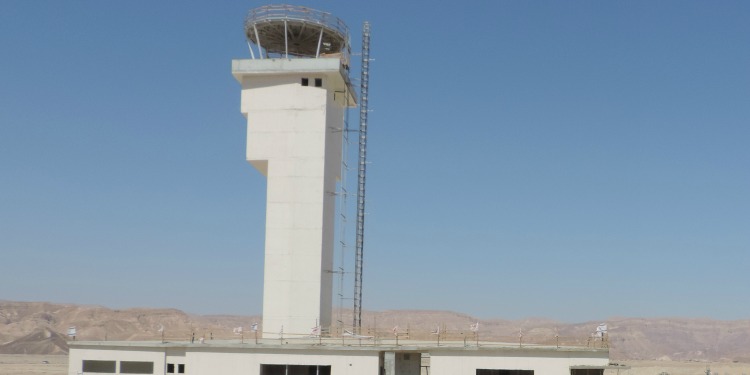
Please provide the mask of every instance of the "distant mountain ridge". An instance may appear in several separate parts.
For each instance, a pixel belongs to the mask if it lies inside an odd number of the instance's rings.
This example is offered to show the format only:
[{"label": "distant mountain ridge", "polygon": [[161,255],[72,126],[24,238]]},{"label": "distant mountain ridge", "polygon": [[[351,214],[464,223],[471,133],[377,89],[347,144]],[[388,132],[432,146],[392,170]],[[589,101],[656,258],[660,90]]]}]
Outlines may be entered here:
[{"label": "distant mountain ridge", "polygon": [[[177,309],[132,308],[120,310],[97,306],[35,302],[0,301],[0,353],[13,354],[62,354],[67,352],[67,328],[73,326],[77,327],[77,340],[159,340],[162,336],[171,341],[190,340],[193,336],[220,339],[236,338],[232,331],[235,326],[249,328],[254,322],[261,322],[260,316],[240,316],[222,315],[204,316],[187,314]],[[613,318],[607,320],[612,360],[675,360],[750,362],[750,320],[725,321],[705,319],[667,318]],[[412,332],[412,336],[427,333],[439,326],[446,332],[453,332],[452,340],[469,331],[469,324],[480,322],[480,339],[518,342],[519,330],[526,342],[553,343],[557,336],[566,339],[574,338],[583,344],[601,321],[575,324],[562,323],[542,318],[515,320],[491,319],[477,319],[465,314],[446,311],[405,310],[379,311],[365,311],[363,317],[363,328],[384,337],[397,325],[399,332]],[[351,311],[342,311],[341,320],[351,322]]]}]

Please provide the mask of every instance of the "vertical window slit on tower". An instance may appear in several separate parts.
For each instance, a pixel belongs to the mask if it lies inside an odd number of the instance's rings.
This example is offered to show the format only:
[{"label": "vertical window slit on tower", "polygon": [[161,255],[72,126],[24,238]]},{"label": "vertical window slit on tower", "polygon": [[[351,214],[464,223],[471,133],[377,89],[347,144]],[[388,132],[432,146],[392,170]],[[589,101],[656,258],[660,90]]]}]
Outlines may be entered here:
[{"label": "vertical window slit on tower", "polygon": [[309,86],[309,79],[307,78],[302,78],[301,81],[301,85],[304,86]]},{"label": "vertical window slit on tower", "polygon": [[315,87],[322,87],[322,78],[315,78]]}]

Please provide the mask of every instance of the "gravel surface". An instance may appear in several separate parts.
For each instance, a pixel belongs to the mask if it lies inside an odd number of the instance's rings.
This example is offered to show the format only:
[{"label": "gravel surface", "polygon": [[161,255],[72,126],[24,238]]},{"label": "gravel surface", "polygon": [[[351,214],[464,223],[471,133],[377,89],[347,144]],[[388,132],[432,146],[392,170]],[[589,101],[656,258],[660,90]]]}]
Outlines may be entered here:
[{"label": "gravel surface", "polygon": [[68,355],[22,355],[0,354],[0,375],[66,375],[68,366]]}]

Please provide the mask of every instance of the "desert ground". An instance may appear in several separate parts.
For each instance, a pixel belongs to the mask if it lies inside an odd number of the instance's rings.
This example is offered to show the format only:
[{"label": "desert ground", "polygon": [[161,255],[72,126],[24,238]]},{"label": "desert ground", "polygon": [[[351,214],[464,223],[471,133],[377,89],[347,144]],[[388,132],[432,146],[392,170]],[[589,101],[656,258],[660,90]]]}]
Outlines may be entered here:
[{"label": "desert ground", "polygon": [[0,354],[0,374],[5,375],[63,375],[67,374],[68,359],[68,355],[30,355],[8,354]]},{"label": "desert ground", "polygon": [[[665,373],[671,375],[697,375],[706,374],[707,367],[711,369],[711,374],[720,375],[745,375],[750,374],[750,363],[714,362],[669,361],[624,361],[622,363],[632,367],[628,370],[620,370],[620,375],[657,375]],[[604,374],[616,374],[616,371],[608,371]]]},{"label": "desert ground", "polygon": [[[664,361],[624,361],[632,369],[619,371],[619,375],[659,375],[665,373],[672,375],[701,375],[706,373],[707,365],[710,369],[712,374],[721,375],[750,375],[750,363],[696,362]],[[0,375],[67,375],[68,358],[66,355],[22,355],[0,354]],[[604,374],[611,375],[616,375],[617,371],[609,370]]]}]

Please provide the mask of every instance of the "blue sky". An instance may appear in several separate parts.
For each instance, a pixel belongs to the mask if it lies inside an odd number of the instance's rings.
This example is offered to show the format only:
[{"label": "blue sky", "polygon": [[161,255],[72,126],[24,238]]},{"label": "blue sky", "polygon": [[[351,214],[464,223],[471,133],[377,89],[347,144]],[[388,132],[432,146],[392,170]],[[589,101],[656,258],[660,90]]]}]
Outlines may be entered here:
[{"label": "blue sky", "polygon": [[[458,311],[484,318],[545,317],[573,322],[628,316],[668,316],[748,319],[750,254],[750,104],[750,3],[738,1],[468,1],[446,5],[430,2],[360,2],[322,1],[301,3],[340,16],[350,27],[355,52],[359,49],[362,21],[372,23],[370,118],[364,305],[366,309],[434,309]],[[239,86],[230,74],[230,59],[249,57],[241,26],[247,10],[268,2],[36,1],[14,0],[0,4],[0,299],[100,304],[112,307],[174,307],[198,314],[256,314],[261,312],[265,179],[244,161],[245,122],[239,111]]]}]

